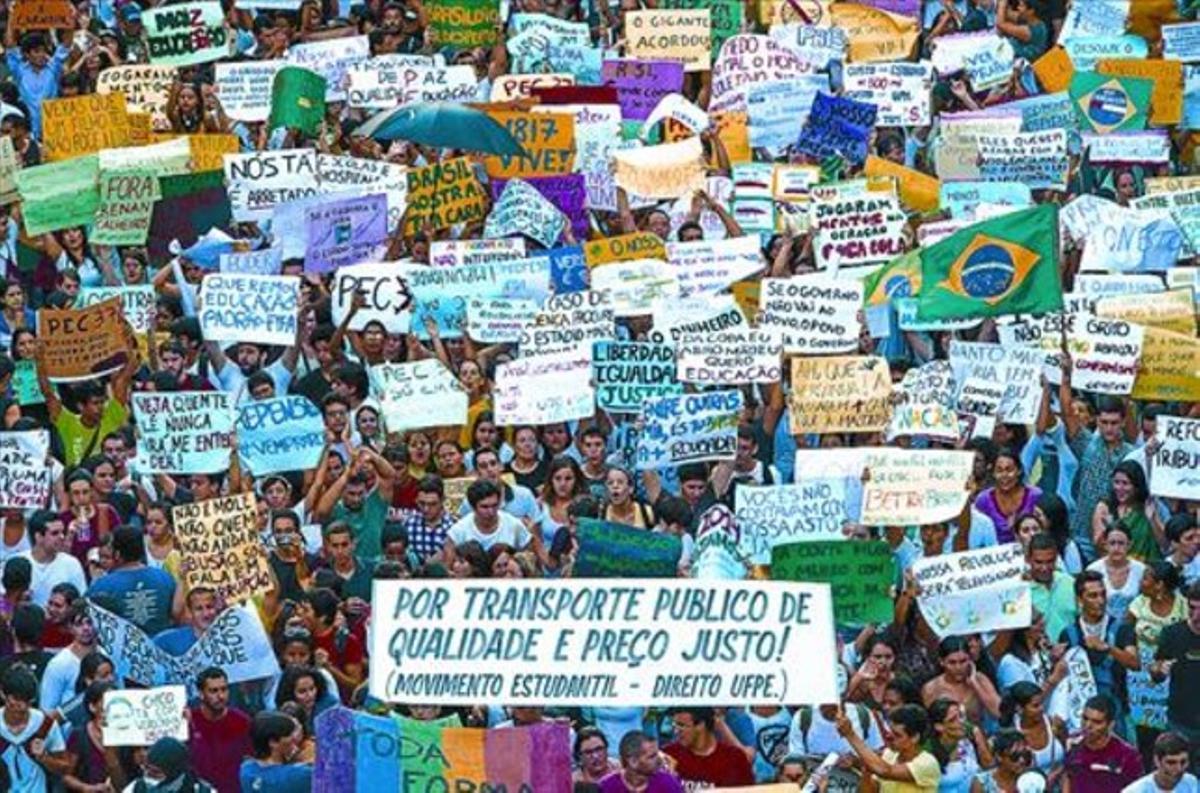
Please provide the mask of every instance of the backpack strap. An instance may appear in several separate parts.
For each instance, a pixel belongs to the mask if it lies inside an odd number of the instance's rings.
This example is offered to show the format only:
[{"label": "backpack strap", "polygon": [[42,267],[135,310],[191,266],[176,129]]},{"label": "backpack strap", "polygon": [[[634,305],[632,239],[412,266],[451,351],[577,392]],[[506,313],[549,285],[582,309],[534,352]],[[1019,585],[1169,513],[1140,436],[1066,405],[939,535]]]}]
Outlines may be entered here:
[{"label": "backpack strap", "polygon": [[808,749],[807,735],[811,727],[813,718],[812,707],[808,705],[802,705],[799,711],[800,729],[804,750],[807,755]]},{"label": "backpack strap", "polygon": [[857,712],[859,723],[862,733],[863,741],[867,740],[872,717],[869,709],[862,703],[855,703],[855,707]]}]

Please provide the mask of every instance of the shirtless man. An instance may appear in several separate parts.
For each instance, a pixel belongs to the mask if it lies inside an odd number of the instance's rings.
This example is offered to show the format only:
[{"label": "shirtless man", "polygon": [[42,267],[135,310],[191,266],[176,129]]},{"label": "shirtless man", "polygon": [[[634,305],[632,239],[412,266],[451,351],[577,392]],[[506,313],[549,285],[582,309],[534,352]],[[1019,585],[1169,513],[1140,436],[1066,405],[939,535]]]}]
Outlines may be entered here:
[{"label": "shirtless man", "polygon": [[982,723],[985,711],[993,717],[999,717],[1000,697],[991,681],[977,671],[969,651],[966,638],[957,636],[944,639],[939,646],[939,655],[943,673],[926,683],[922,689],[922,698],[926,708],[939,698],[946,697],[960,703],[969,722],[978,725]]}]

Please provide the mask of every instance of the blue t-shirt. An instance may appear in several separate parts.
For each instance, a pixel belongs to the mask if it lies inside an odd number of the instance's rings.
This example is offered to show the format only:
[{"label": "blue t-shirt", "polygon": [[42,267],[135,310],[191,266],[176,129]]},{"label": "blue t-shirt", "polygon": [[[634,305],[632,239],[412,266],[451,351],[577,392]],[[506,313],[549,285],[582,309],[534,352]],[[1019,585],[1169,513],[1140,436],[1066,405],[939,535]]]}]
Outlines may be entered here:
[{"label": "blue t-shirt", "polygon": [[195,644],[198,638],[193,627],[188,625],[167,629],[153,637],[154,644],[172,656],[181,657]]},{"label": "blue t-shirt", "polygon": [[305,764],[273,765],[263,764],[256,759],[247,759],[242,762],[240,773],[241,790],[245,793],[252,791],[265,791],[269,790],[273,793],[310,793],[312,786],[313,769],[311,765]]},{"label": "blue t-shirt", "polygon": [[171,612],[175,586],[174,579],[164,570],[146,567],[111,571],[94,582],[87,592],[89,599],[97,600],[97,604],[132,622],[148,634],[154,635],[172,626]]}]

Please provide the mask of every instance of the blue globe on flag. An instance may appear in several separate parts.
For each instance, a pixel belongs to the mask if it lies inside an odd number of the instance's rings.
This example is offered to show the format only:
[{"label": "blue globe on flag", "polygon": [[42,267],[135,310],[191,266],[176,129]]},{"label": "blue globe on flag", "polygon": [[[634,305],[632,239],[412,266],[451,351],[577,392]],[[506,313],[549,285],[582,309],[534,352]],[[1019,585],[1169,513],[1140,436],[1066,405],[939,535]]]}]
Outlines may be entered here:
[{"label": "blue globe on flag", "polygon": [[987,299],[1002,295],[1011,288],[1016,274],[1014,262],[1011,253],[1002,246],[995,244],[985,244],[971,253],[963,264],[960,273],[960,281],[966,294],[977,299]]},{"label": "blue globe on flag", "polygon": [[1090,97],[1087,113],[1089,118],[1099,127],[1113,127],[1119,125],[1125,121],[1128,115],[1129,105],[1129,99],[1125,92],[1118,88],[1104,87],[1096,90]]}]

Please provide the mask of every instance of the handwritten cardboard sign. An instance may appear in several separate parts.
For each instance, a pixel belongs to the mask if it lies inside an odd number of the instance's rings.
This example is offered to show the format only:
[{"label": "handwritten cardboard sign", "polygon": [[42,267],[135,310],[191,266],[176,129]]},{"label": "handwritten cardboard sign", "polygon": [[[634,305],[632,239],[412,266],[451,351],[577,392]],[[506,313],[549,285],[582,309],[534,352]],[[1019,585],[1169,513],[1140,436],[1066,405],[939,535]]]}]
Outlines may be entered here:
[{"label": "handwritten cardboard sign", "polygon": [[137,469],[149,473],[178,474],[210,474],[229,470],[229,457],[235,417],[229,395],[223,391],[176,391],[162,394],[133,394],[133,419],[137,427]]},{"label": "handwritten cardboard sign", "polygon": [[125,365],[128,353],[121,299],[115,297],[80,310],[44,308],[38,312],[38,337],[45,346],[45,370],[50,379],[60,381],[86,380],[118,370]]},{"label": "handwritten cardboard sign", "polygon": [[711,23],[710,10],[705,8],[692,10],[658,9],[629,11],[624,14],[626,47],[626,53],[633,58],[652,60],[675,60],[683,63],[686,71],[707,71],[711,64]]},{"label": "handwritten cardboard sign", "polygon": [[47,159],[57,161],[97,152],[104,149],[126,146],[131,144],[129,123],[126,114],[127,109],[124,94],[110,93],[44,100],[42,104],[42,116]]},{"label": "handwritten cardboard sign", "polygon": [[206,339],[225,342],[243,341],[287,346],[295,342],[298,310],[300,279],[296,276],[266,276],[220,273],[210,273],[205,276],[201,292],[202,303],[199,313],[201,328]]},{"label": "handwritten cardboard sign", "polygon": [[972,473],[974,454],[969,451],[925,450],[878,448],[869,451],[867,457],[867,481],[864,487],[861,522],[867,525],[919,525],[942,522],[957,517],[961,512],[968,496],[967,485]]},{"label": "handwritten cardboard sign", "polygon": [[236,603],[272,589],[273,585],[265,551],[257,529],[257,513],[254,495],[249,492],[233,496],[217,498],[175,506],[171,515],[177,540],[183,558],[187,561],[186,582],[189,589],[200,587],[213,589],[224,602]]},{"label": "handwritten cardboard sign", "polygon": [[698,461],[732,459],[736,451],[736,432],[744,397],[740,390],[725,390],[647,399],[642,407],[643,430],[638,440],[636,456],[638,470],[655,469]]},{"label": "handwritten cardboard sign", "polygon": [[174,66],[187,66],[219,60],[229,54],[230,43],[220,2],[203,0],[145,10],[142,16],[150,63]]},{"label": "handwritten cardboard sign", "polygon": [[49,448],[49,433],[44,430],[28,430],[24,431],[0,433],[0,507],[25,510],[45,508],[48,504],[52,481],[52,469],[47,463]]},{"label": "handwritten cardboard sign", "polygon": [[816,358],[792,358],[792,390],[790,394],[790,420],[793,433],[870,432],[882,430],[889,422],[891,414],[890,396],[892,391],[890,373],[885,359],[877,356],[832,356]]},{"label": "handwritten cardboard sign", "polygon": [[187,695],[185,686],[167,686],[151,689],[118,689],[105,692],[102,704],[104,716],[102,731],[104,747],[117,747],[124,746],[147,747],[153,745],[159,738],[168,737],[181,741],[188,740]]}]

